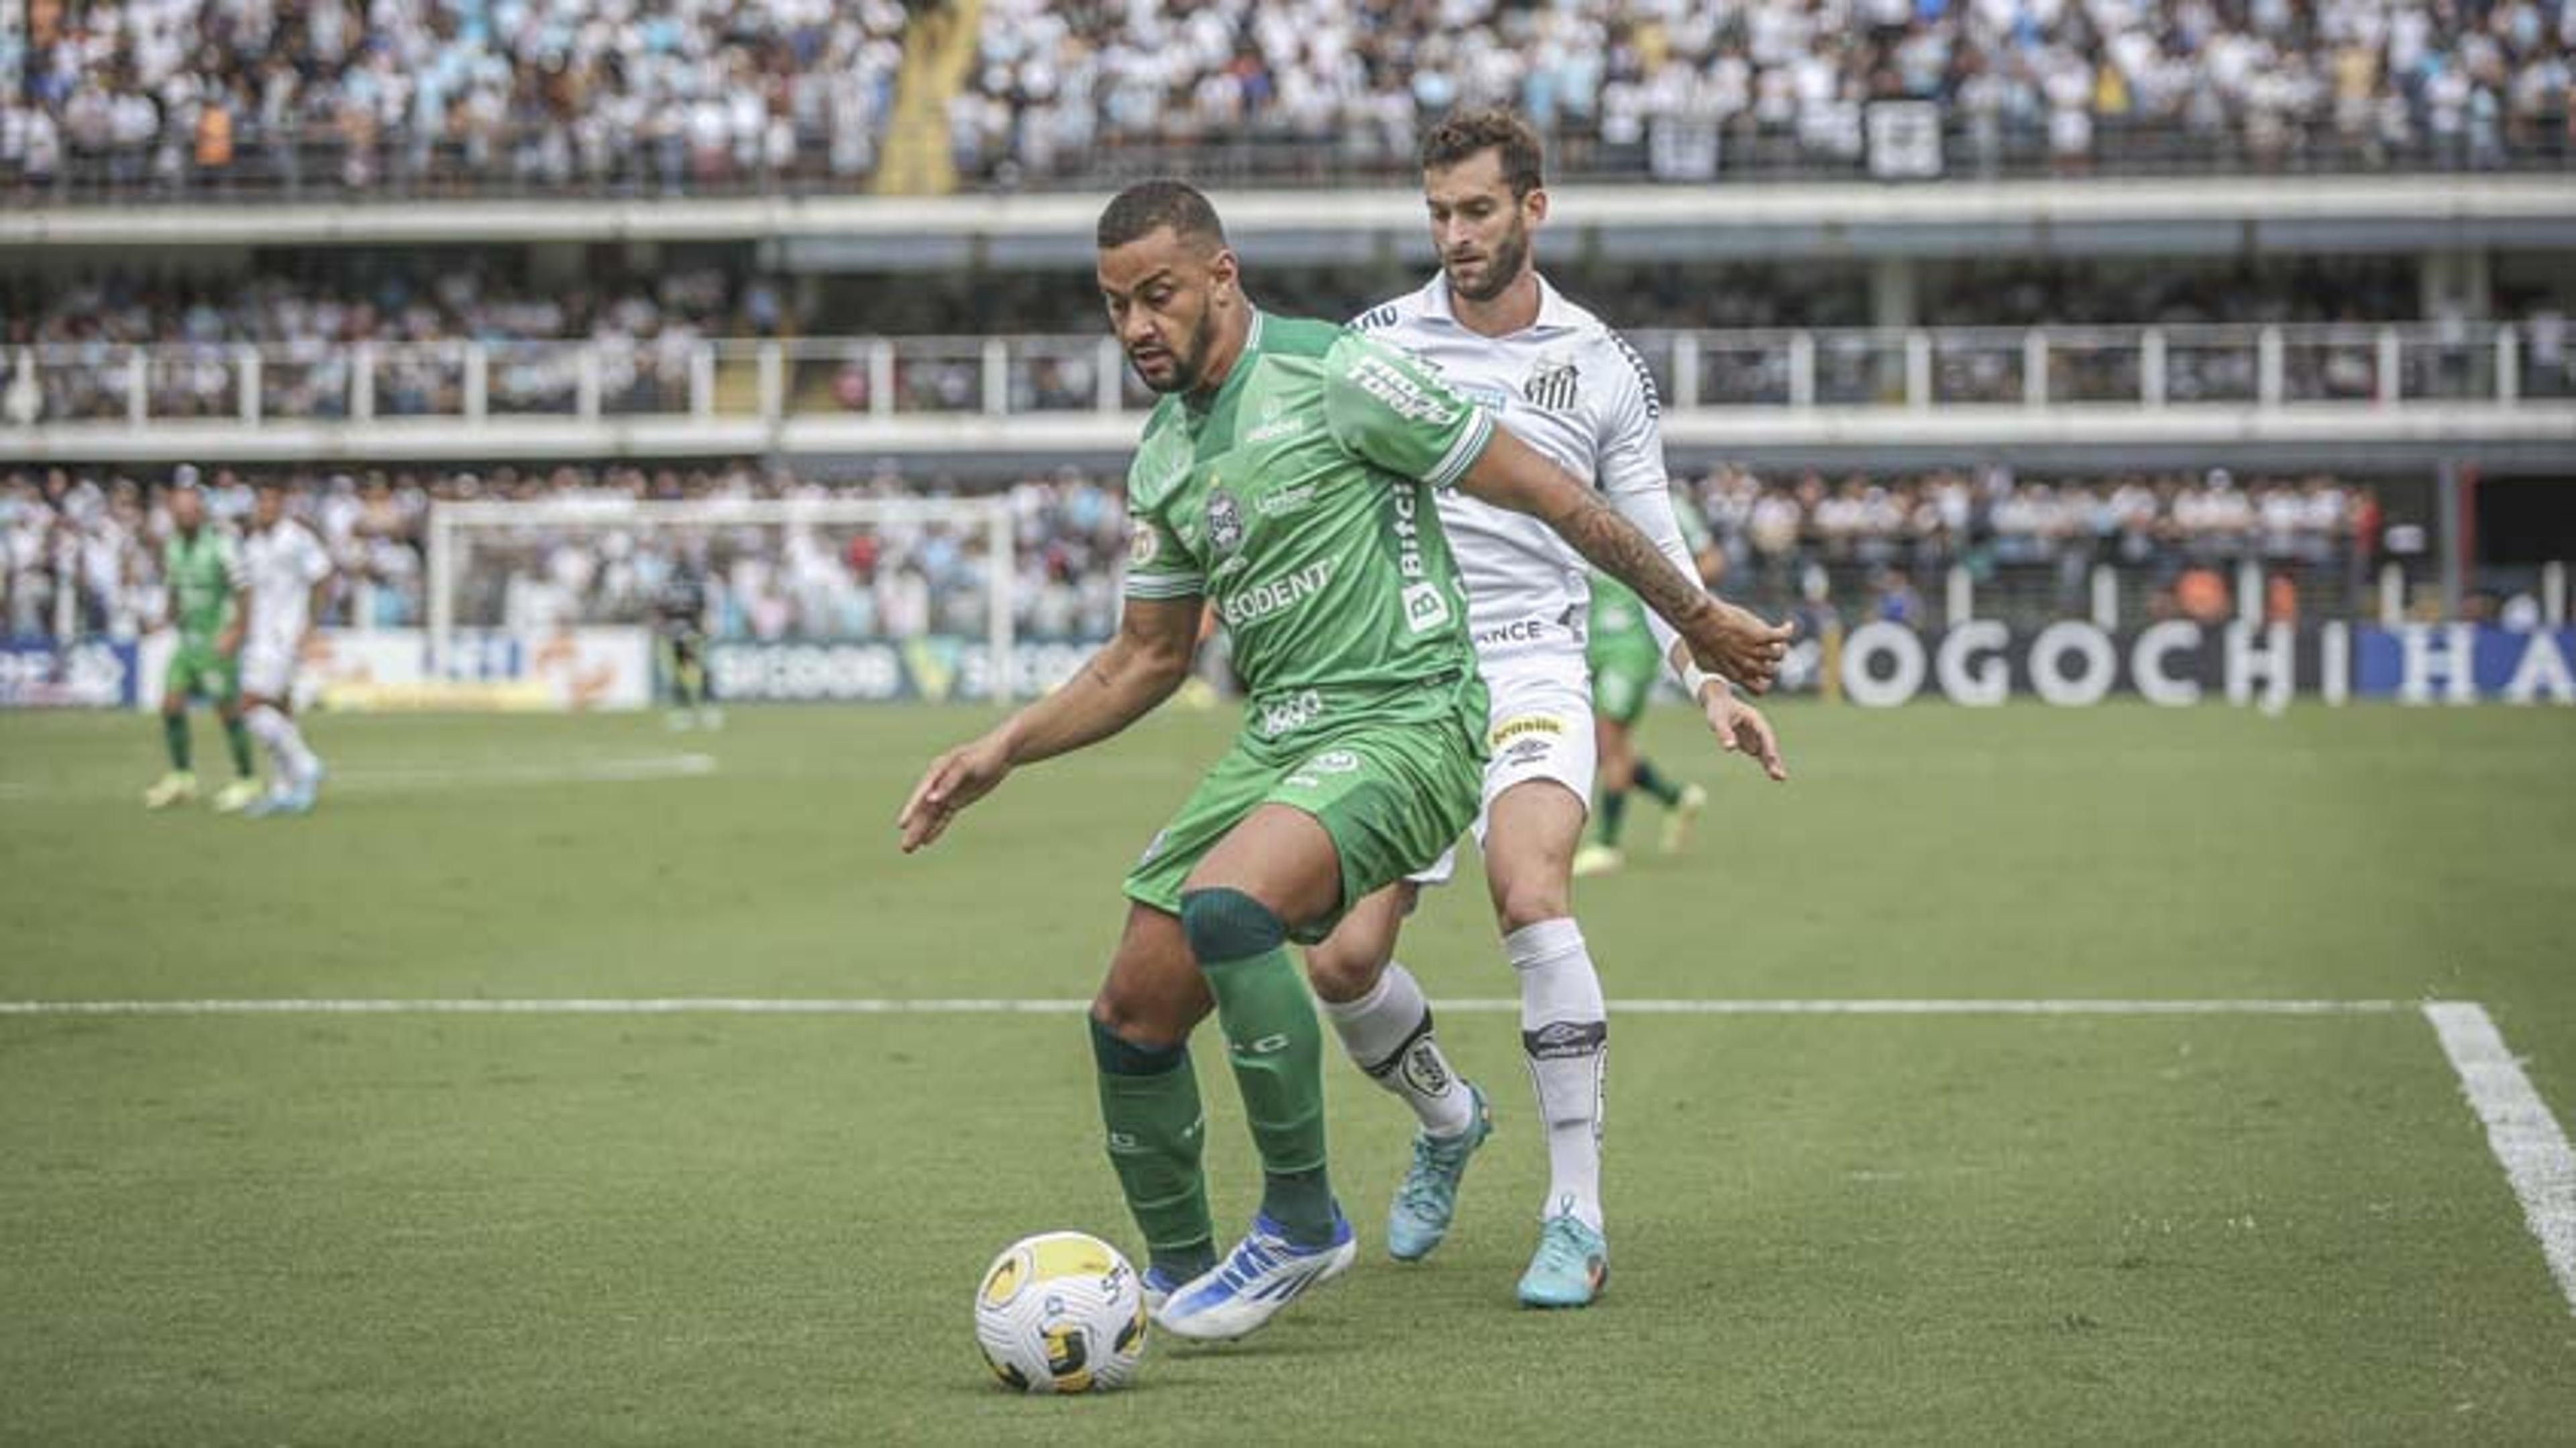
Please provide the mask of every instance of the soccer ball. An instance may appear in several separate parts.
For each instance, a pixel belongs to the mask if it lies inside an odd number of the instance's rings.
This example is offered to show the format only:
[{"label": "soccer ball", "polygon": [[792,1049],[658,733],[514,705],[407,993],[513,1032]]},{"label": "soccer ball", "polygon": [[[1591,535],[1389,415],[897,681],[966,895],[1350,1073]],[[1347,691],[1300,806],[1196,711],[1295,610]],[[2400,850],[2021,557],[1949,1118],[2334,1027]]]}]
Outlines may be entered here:
[{"label": "soccer ball", "polygon": [[1146,1341],[1148,1319],[1139,1275],[1114,1247],[1082,1232],[1062,1231],[1031,1236],[1007,1247],[986,1271],[976,1297],[976,1336],[987,1364],[1002,1383],[1029,1392],[1077,1393],[1121,1388],[1133,1377]]}]

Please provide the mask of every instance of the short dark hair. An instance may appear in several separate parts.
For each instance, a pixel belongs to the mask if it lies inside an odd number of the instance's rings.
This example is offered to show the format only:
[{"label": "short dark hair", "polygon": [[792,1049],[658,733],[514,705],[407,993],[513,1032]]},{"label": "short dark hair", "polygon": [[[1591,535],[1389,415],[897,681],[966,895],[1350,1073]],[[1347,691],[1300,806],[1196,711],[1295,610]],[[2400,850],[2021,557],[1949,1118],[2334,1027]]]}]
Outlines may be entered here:
[{"label": "short dark hair", "polygon": [[1157,178],[1135,183],[1118,193],[1100,215],[1096,231],[1096,245],[1104,252],[1130,243],[1168,225],[1183,239],[1203,240],[1221,248],[1227,244],[1221,220],[1203,193],[1181,181]]},{"label": "short dark hair", "polygon": [[1505,179],[1517,199],[1544,186],[1541,142],[1534,128],[1519,115],[1503,107],[1484,107],[1453,112],[1441,119],[1422,139],[1418,161],[1422,170],[1444,169],[1464,162],[1487,149],[1495,150]]}]

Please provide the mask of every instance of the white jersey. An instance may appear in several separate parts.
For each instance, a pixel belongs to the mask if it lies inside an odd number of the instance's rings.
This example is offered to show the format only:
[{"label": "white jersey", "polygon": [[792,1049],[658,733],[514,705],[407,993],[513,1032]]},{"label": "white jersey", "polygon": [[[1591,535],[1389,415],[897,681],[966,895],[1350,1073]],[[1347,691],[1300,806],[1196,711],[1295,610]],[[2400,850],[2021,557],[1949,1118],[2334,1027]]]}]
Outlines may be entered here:
[{"label": "white jersey", "polygon": [[256,638],[291,643],[301,638],[309,622],[311,589],[332,571],[331,561],[319,540],[307,527],[291,519],[283,519],[271,530],[249,533],[237,552],[250,595],[248,632]]},{"label": "white jersey", "polygon": [[[1672,511],[1660,432],[1660,405],[1650,371],[1614,330],[1538,278],[1540,305],[1534,325],[1505,337],[1482,336],[1455,319],[1445,275],[1436,275],[1424,288],[1374,307],[1351,324],[1425,360],[1458,393],[1483,405],[1515,436],[1603,494],[1687,575],[1698,576]],[[1441,520],[1469,598],[1470,627],[1480,660],[1489,665],[1527,654],[1581,650],[1583,618],[1589,595],[1587,561],[1542,521],[1445,488],[1437,494]],[[1659,649],[1669,656],[1675,634],[1650,613]]]}]

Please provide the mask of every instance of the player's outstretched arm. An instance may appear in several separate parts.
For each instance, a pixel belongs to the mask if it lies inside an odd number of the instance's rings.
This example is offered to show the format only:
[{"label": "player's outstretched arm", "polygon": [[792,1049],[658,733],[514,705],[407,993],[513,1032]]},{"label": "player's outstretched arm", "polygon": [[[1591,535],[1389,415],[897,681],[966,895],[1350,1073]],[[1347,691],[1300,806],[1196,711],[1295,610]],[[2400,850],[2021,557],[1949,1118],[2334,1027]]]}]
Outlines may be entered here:
[{"label": "player's outstretched arm", "polygon": [[1710,597],[1696,579],[1686,576],[1647,536],[1598,494],[1499,427],[1486,447],[1458,481],[1462,490],[1487,502],[1540,518],[1595,566],[1630,586],[1649,607],[1678,630],[1703,668],[1723,675],[1757,694],[1768,688],[1786,651],[1790,625],[1770,626],[1748,611]]},{"label": "player's outstretched arm", "polygon": [[937,840],[957,814],[995,788],[1012,768],[1074,750],[1113,735],[1160,704],[1186,679],[1198,637],[1202,599],[1126,599],[1118,632],[1064,686],[1022,708],[986,734],[933,760],[897,817],[902,849],[908,854]]}]

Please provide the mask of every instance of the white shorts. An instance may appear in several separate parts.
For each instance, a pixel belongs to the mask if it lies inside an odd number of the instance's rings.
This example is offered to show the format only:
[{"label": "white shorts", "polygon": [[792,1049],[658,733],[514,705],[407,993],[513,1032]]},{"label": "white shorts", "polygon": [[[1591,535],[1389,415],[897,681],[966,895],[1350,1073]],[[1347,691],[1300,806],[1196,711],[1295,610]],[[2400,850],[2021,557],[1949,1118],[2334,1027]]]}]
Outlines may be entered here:
[{"label": "white shorts", "polygon": [[[1492,804],[1504,791],[1531,779],[1552,780],[1564,786],[1588,811],[1597,753],[1588,669],[1581,653],[1559,651],[1482,664],[1489,695],[1488,760],[1484,768],[1481,804],[1471,829],[1482,845]],[[1429,866],[1407,878],[1417,884],[1444,884],[1455,870],[1454,847]]]},{"label": "white shorts", "polygon": [[291,703],[298,656],[296,640],[254,637],[245,641],[240,653],[240,684],[243,695]]}]

